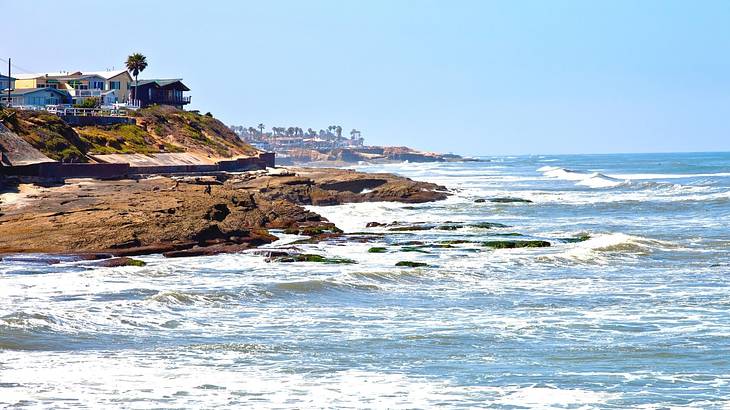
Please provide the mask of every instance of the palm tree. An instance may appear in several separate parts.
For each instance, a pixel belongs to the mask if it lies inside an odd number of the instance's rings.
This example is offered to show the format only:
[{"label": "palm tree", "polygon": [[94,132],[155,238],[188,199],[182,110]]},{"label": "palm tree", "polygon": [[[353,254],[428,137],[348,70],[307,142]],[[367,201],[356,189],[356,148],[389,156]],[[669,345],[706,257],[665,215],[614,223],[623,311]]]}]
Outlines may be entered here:
[{"label": "palm tree", "polygon": [[265,128],[265,127],[263,123],[259,123],[257,127],[259,130],[261,136],[263,136],[263,131]]},{"label": "palm tree", "polygon": [[148,65],[147,61],[145,56],[139,53],[135,53],[127,57],[126,63],[125,63],[128,71],[134,76],[135,80],[135,86],[134,90],[133,99],[134,101],[136,98],[136,93],[138,85],[138,77],[139,73],[145,70]]}]

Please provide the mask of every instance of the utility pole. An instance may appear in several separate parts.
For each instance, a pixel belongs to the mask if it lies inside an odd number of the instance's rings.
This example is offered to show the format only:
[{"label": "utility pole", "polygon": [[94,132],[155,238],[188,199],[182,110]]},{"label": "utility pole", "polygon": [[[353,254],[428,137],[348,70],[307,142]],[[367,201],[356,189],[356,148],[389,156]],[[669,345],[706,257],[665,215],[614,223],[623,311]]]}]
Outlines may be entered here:
[{"label": "utility pole", "polygon": [[11,101],[11,87],[12,83],[11,78],[11,59],[9,56],[8,61],[8,93],[7,91],[8,99],[8,107],[12,106]]}]

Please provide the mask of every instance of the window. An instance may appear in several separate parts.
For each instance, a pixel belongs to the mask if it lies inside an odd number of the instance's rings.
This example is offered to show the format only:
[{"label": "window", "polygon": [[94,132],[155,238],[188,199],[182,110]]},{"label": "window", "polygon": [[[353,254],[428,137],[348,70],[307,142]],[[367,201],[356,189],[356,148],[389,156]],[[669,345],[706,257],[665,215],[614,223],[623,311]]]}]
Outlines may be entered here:
[{"label": "window", "polygon": [[121,82],[119,81],[110,81],[109,85],[111,86],[109,88],[113,90],[117,90],[121,89]]}]

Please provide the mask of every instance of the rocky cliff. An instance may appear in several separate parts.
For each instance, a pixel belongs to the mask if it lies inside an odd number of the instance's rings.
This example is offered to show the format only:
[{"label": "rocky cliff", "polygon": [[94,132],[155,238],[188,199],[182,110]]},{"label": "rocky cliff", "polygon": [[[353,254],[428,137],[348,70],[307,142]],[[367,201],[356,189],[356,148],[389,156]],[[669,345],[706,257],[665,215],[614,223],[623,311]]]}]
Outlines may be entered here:
[{"label": "rocky cliff", "polygon": [[217,159],[254,155],[259,151],[242,141],[221,122],[208,114],[202,115],[196,112],[186,111],[167,106],[154,106],[131,112],[135,123],[125,124],[72,127],[58,116],[41,111],[27,111],[8,109],[0,110],[0,121],[9,129],[51,159],[67,162],[89,162],[94,161],[88,156],[94,154],[120,154],[178,153],[185,152]]}]

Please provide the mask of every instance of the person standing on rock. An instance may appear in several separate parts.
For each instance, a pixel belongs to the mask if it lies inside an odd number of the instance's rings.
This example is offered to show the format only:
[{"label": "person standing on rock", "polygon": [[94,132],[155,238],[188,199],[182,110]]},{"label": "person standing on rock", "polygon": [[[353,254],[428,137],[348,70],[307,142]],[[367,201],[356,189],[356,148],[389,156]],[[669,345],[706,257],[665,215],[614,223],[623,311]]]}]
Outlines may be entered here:
[{"label": "person standing on rock", "polygon": [[206,185],[206,189],[205,187],[204,193],[211,195],[212,193],[212,189],[210,183],[209,183],[207,184]]}]

